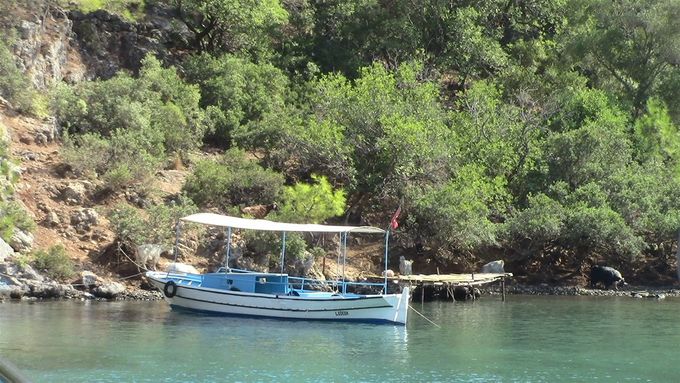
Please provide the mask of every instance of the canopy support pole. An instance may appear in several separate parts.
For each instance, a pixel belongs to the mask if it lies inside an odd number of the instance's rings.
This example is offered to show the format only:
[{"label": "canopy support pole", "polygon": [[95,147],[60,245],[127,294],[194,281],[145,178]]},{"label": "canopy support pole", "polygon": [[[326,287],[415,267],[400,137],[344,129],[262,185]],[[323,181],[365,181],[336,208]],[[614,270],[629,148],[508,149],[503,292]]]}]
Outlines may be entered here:
[{"label": "canopy support pole", "polygon": [[346,289],[345,268],[346,263],[347,247],[347,241],[348,233],[346,232],[342,234],[344,234],[344,239],[342,245],[343,253],[342,274],[342,279],[343,283],[342,292],[344,294],[346,293]]},{"label": "canopy support pole", "polygon": [[231,240],[232,228],[228,226],[227,231],[227,244],[226,249],[225,266],[227,270],[228,272],[229,270],[229,260],[230,256]]},{"label": "canopy support pole", "polygon": [[340,269],[341,265],[342,245],[343,239],[343,234],[341,231],[339,234],[338,248],[338,252],[336,266],[336,287],[337,289],[337,284],[340,283],[340,279],[341,271]]},{"label": "canopy support pole", "polygon": [[[182,221],[179,219],[177,219],[175,227],[175,239],[173,251],[173,262],[177,264],[177,260],[179,251],[179,241],[181,234]],[[170,271],[169,273],[170,268],[168,268],[167,276],[168,275],[169,276]]]},{"label": "canopy support pole", "polygon": [[390,230],[388,229],[385,233],[385,260],[384,279],[384,283],[383,294],[387,294],[389,292],[387,291],[388,285],[387,273],[388,267],[388,254],[389,236]]},{"label": "canopy support pole", "polygon": [[286,243],[286,231],[282,232],[282,243],[281,258],[280,262],[281,262],[280,268],[281,270],[281,274],[283,274],[284,270],[285,253]]}]

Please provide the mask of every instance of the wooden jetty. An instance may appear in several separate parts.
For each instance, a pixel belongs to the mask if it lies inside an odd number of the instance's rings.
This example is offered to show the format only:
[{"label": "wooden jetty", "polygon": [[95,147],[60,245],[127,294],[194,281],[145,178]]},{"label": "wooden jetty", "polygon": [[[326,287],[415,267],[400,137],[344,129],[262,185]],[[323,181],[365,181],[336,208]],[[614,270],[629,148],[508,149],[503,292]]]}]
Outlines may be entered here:
[{"label": "wooden jetty", "polygon": [[500,281],[502,293],[502,300],[505,301],[506,292],[505,285],[505,279],[513,276],[513,273],[469,273],[465,274],[432,274],[426,275],[422,274],[410,275],[400,275],[390,278],[401,283],[406,283],[417,286],[421,288],[421,301],[424,301],[424,286],[437,286],[448,289],[446,290],[452,293],[452,289],[458,286],[464,286],[471,287],[483,285]]}]

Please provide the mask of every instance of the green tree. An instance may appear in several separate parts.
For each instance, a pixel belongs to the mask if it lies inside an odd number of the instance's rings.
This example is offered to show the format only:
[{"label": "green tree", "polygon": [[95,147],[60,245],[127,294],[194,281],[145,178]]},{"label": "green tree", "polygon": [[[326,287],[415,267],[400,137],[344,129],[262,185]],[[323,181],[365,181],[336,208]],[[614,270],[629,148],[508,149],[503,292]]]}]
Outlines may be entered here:
[{"label": "green tree", "polygon": [[493,202],[504,192],[504,185],[498,183],[500,179],[490,179],[483,174],[483,170],[479,166],[469,165],[461,168],[453,178],[437,185],[426,187],[413,187],[408,191],[409,200],[413,200],[413,209],[408,211],[415,223],[415,229],[421,234],[428,238],[432,247],[444,249],[454,254],[473,254],[484,247],[496,244],[497,227],[491,219]]},{"label": "green tree", "polygon": [[287,21],[288,15],[278,0],[240,0],[236,1],[218,0],[170,0],[178,11],[180,18],[194,35],[194,45],[201,51],[220,53],[227,52],[231,53],[242,52],[251,54],[253,57],[268,56],[273,40],[277,35],[279,30]]},{"label": "green tree", "polygon": [[674,170],[674,177],[680,177],[680,135],[677,127],[672,121],[666,107],[663,102],[657,99],[649,99],[646,108],[646,113],[637,119],[634,126],[634,139],[637,158],[643,162],[652,162],[656,161],[665,164]]},{"label": "green tree", "polygon": [[290,222],[313,223],[322,223],[328,219],[343,214],[345,210],[346,199],[344,190],[334,190],[326,178],[320,176],[312,175],[313,183],[309,184],[305,183],[296,183],[295,185],[285,187],[283,191],[282,201],[282,205],[276,214],[278,218]]},{"label": "green tree", "polygon": [[108,80],[84,82],[73,87],[63,86],[58,87],[53,98],[53,108],[58,121],[72,133],[94,132],[106,137],[110,136],[116,131],[137,131],[142,135],[162,136],[163,149],[167,154],[176,153],[183,155],[188,151],[194,149],[201,143],[208,125],[204,111],[199,107],[200,93],[197,86],[186,84],[181,80],[174,68],[163,68],[156,58],[150,55],[143,60],[139,78],[133,78],[123,72]]},{"label": "green tree", "polygon": [[162,244],[169,245],[175,236],[175,224],[179,218],[195,213],[199,210],[190,199],[182,196],[166,204],[156,204],[144,211],[125,203],[118,204],[108,212],[107,216],[118,239],[131,245],[139,245],[147,243]]},{"label": "green tree", "polygon": [[599,86],[612,91],[628,103],[633,116],[637,117],[644,113],[648,99],[658,94],[661,81],[678,72],[679,68],[680,46],[677,42],[680,37],[680,26],[677,22],[677,17],[680,13],[680,3],[676,1],[663,1],[657,0],[641,2],[629,0],[615,2],[603,1],[574,2],[573,29],[572,27],[574,60],[593,73],[592,77]]},{"label": "green tree", "polygon": [[201,92],[201,105],[208,110],[214,124],[214,130],[211,135],[214,142],[222,147],[231,147],[234,134],[238,143],[245,147],[253,147],[252,141],[271,139],[268,134],[257,134],[258,130],[263,129],[271,133],[282,127],[276,126],[268,127],[270,114],[276,119],[284,108],[288,83],[286,76],[277,68],[267,63],[260,64],[232,55],[226,54],[216,58],[207,53],[190,58],[185,64],[188,80],[200,86]]},{"label": "green tree", "polygon": [[283,187],[284,180],[282,175],[271,170],[263,168],[253,160],[248,158],[244,151],[237,149],[230,149],[217,161],[206,160],[197,163],[192,173],[188,178],[183,188],[187,195],[198,205],[202,207],[207,206],[223,207],[241,205],[270,204],[277,200]]}]

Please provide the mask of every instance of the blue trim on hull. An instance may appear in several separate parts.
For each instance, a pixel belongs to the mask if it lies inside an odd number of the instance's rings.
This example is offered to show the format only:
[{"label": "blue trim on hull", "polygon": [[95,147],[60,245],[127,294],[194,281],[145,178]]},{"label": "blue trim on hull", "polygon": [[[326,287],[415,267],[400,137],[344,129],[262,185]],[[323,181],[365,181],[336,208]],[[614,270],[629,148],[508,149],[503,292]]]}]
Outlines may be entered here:
[{"label": "blue trim on hull", "polygon": [[172,304],[169,305],[173,311],[192,313],[200,313],[208,316],[229,317],[264,319],[287,321],[336,322],[342,323],[343,322],[347,323],[351,322],[356,323],[379,324],[388,325],[388,324],[395,325],[405,325],[402,323],[380,319],[354,319],[350,318],[346,319],[338,318],[333,318],[329,319],[325,318],[290,318],[270,316],[256,315],[220,312],[214,311],[189,308]]}]

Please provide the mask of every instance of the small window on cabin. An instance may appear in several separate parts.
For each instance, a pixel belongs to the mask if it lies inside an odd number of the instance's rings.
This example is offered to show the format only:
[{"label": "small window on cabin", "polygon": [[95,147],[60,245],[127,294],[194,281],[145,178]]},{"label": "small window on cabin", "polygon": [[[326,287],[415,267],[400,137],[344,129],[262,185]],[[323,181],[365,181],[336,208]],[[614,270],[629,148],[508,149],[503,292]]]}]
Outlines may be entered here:
[{"label": "small window on cabin", "polygon": [[265,277],[261,277],[257,279],[258,283],[266,283],[267,281]]}]

